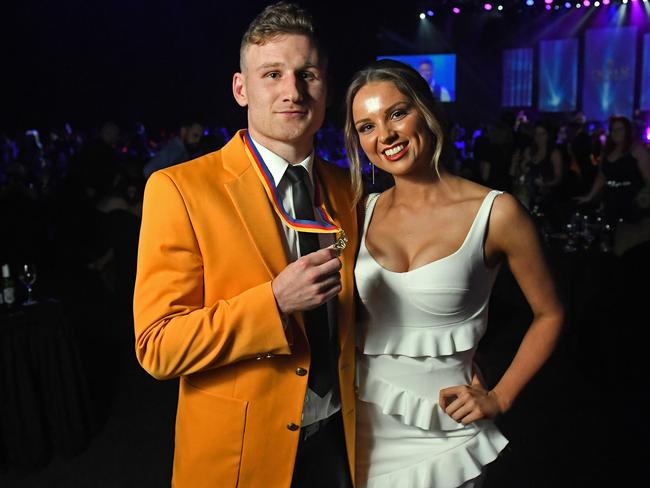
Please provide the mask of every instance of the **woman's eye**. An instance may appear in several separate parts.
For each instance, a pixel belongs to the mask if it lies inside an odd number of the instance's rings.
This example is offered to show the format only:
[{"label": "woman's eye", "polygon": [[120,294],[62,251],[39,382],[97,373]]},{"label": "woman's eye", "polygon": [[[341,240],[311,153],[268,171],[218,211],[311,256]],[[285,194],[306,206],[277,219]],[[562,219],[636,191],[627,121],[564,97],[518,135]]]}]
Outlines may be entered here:
[{"label": "woman's eye", "polygon": [[372,128],[371,124],[365,124],[360,126],[357,129],[359,133],[361,133],[366,132]]},{"label": "woman's eye", "polygon": [[400,118],[407,114],[406,110],[402,109],[397,109],[399,110],[395,110],[391,115],[392,118]]}]

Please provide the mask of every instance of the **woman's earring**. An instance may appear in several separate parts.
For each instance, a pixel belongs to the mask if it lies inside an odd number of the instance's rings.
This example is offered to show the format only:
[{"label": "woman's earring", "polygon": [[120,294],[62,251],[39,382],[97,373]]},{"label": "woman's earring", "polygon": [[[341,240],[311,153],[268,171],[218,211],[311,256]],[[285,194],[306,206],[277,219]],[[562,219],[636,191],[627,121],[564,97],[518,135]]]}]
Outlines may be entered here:
[{"label": "woman's earring", "polygon": [[372,178],[372,184],[375,185],[375,166],[372,162],[371,164]]}]

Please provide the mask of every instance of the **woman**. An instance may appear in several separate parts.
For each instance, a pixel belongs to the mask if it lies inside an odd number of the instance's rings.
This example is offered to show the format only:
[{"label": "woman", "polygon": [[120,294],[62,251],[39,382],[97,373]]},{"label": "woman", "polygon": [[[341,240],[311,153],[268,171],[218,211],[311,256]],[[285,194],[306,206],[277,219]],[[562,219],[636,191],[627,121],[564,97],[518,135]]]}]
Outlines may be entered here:
[{"label": "woman", "polygon": [[603,191],[606,218],[610,224],[618,224],[615,247],[619,254],[636,243],[641,238],[648,239],[650,223],[647,218],[650,214],[649,210],[650,172],[650,157],[646,148],[634,141],[632,125],[628,118],[620,116],[612,116],[609,122],[609,130],[602,154],[598,172],[591,189],[587,195],[577,198],[578,203],[590,203]]},{"label": "woman", "polygon": [[[361,199],[361,177],[358,151],[360,146],[374,165],[394,176],[395,186],[383,193],[368,196],[363,237],[355,272],[363,313],[358,360],[358,407],[357,486],[429,488],[476,487],[480,481],[483,466],[494,460],[507,442],[489,419],[508,410],[521,390],[547,359],[559,335],[563,314],[531,222],[514,198],[452,175],[438,165],[443,151],[443,133],[436,114],[437,106],[425,81],[409,66],[390,60],[381,60],[356,74],[347,93],[346,142],[357,199]],[[513,361],[494,389],[486,389],[472,363],[477,344],[485,331],[490,290],[501,262],[508,262],[534,313],[534,319]]]},{"label": "woman", "polygon": [[556,132],[550,124],[544,121],[538,121],[534,126],[532,143],[520,153],[516,152],[513,158],[513,163],[516,167],[514,173],[519,176],[525,188],[527,200],[522,202],[528,208],[532,209],[537,205],[540,209],[547,208],[554,195],[558,194],[558,190],[564,179],[564,168],[563,155],[556,143]]}]

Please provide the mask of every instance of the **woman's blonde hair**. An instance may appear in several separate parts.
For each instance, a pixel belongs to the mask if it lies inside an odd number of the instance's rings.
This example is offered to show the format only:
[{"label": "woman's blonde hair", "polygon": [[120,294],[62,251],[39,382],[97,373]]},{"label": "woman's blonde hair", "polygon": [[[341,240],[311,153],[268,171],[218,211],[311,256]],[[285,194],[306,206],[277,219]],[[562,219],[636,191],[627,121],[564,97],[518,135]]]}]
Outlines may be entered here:
[{"label": "woman's blonde hair", "polygon": [[363,190],[361,164],[359,155],[360,147],[359,139],[354,122],[352,111],[352,103],[359,90],[365,85],[375,82],[391,82],[399,91],[413,102],[419,114],[430,131],[434,142],[434,153],[430,163],[439,176],[439,162],[443,153],[443,147],[445,142],[439,106],[434,97],[428,84],[417,71],[408,65],[391,59],[384,59],[374,62],[354,75],[346,93],[346,120],[344,129],[346,153],[350,165],[351,177],[355,204],[362,198]]}]

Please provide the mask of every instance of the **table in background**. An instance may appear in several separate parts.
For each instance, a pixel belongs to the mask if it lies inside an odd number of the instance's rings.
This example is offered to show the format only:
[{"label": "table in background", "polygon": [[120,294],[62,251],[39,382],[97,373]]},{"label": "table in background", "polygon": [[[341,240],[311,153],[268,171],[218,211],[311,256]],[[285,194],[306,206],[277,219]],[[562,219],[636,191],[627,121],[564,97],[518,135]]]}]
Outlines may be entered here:
[{"label": "table in background", "polygon": [[88,388],[77,345],[62,306],[59,302],[50,300],[26,307],[16,307],[13,311],[0,311],[0,468],[28,469],[46,463],[53,455],[70,455],[80,451],[85,447],[92,434],[92,418],[88,398]]}]

